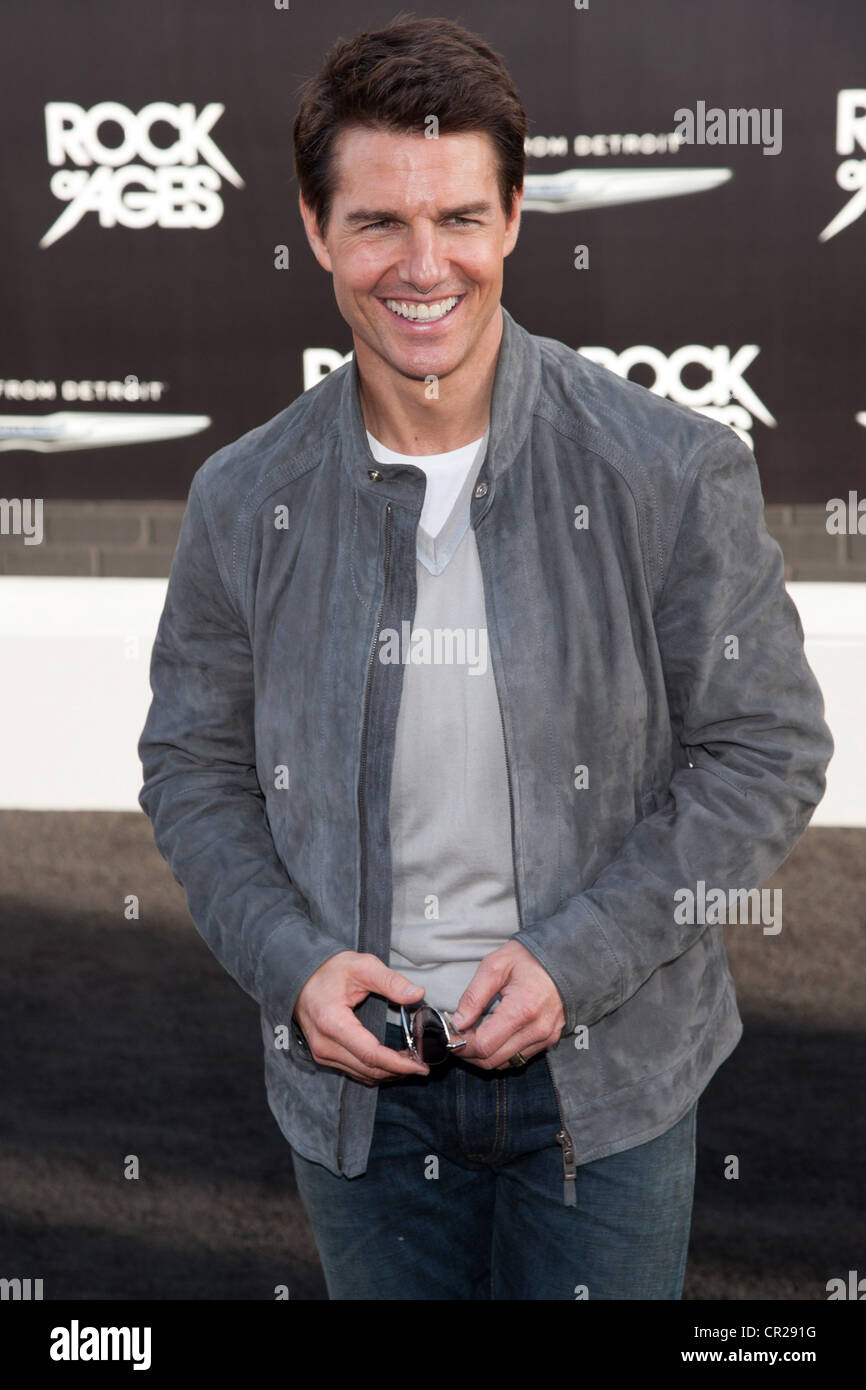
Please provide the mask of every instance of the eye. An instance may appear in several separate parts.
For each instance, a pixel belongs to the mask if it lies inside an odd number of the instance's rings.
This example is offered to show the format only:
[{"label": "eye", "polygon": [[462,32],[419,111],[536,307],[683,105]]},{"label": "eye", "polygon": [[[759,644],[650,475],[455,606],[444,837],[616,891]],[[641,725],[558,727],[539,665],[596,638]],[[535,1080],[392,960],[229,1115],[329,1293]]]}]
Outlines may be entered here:
[{"label": "eye", "polygon": [[[386,228],[393,225],[392,221],[383,219],[363,226],[364,231]],[[462,226],[477,225],[478,220],[459,216],[454,216],[448,220]]]}]

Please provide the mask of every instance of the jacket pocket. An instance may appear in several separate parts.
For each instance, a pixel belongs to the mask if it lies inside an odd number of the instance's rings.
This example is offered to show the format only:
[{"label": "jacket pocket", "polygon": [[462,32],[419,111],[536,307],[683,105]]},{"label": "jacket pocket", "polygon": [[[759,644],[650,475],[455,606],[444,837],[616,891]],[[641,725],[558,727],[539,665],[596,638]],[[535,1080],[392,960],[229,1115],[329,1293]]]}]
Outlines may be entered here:
[{"label": "jacket pocket", "polygon": [[318,1071],[319,1065],[312,1056],[308,1043],[299,1025],[292,1019],[289,1025],[289,1054],[293,1062],[303,1068],[312,1071]]}]

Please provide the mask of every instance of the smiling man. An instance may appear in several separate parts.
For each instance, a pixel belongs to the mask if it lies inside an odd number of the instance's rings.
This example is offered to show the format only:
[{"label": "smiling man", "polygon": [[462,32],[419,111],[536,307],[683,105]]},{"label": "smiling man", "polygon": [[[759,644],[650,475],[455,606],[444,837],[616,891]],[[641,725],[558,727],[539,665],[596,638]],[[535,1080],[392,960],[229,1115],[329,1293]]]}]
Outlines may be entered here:
[{"label": "smiling man", "polygon": [[691,884],[749,891],[769,876],[794,846],[822,795],[831,742],[777,547],[765,528],[755,458],[729,428],[664,400],[518,325],[501,304],[504,261],[518,241],[527,119],[501,58],[458,24],[408,19],[336,44],[303,94],[294,139],[303,226],[354,340],[354,358],[274,418],[208,459],[194,478],[152,660],[153,701],[139,745],[145,776],[140,799],[205,941],[261,1009],[268,1100],[288,1144],[332,1299],[678,1299],[681,1295],[692,1214],[697,1099],[742,1032],[719,925],[684,922],[676,906]]},{"label": "smiling man", "polygon": [[[486,132],[439,134],[436,138],[372,127],[349,128],[336,135],[332,152],[335,192],[329,207],[324,236],[315,210],[300,200],[305,227],[319,263],[332,274],[337,305],[353,332],[365,419],[373,434],[394,450],[409,455],[437,455],[461,446],[473,429],[484,434],[502,329],[501,298],[504,257],[515,247],[523,189],[514,190],[506,212],[498,188],[495,148]],[[430,380],[440,383],[439,406],[431,409]]]}]

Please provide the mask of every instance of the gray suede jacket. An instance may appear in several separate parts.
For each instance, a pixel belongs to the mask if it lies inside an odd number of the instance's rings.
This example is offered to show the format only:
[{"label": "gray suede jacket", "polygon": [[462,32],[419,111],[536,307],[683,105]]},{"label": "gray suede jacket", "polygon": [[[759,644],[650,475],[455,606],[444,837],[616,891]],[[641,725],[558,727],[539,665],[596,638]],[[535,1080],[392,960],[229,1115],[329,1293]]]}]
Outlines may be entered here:
[{"label": "gray suede jacket", "polygon": [[[530,335],[503,309],[504,326],[492,397],[490,439],[471,499],[509,776],[519,939],[551,975],[563,1000],[566,1027],[547,1057],[560,1112],[565,1202],[573,1203],[576,1165],[650,1140],[684,1115],[743,1032],[720,926],[682,908],[683,892],[752,890],[776,870],[804,830],[821,795],[832,744],[795,607],[785,591],[781,551],[766,529],[755,457],[729,428],[625,381],[556,340]],[[371,952],[388,962],[391,910],[389,791],[403,665],[374,661],[379,629],[414,619],[416,530],[426,487],[420,468],[376,463],[367,446],[354,358],[269,421],[211,456],[193,478],[152,657],[153,699],[139,745],[145,776],[139,802],[152,821],[156,845],[185,889],[194,924],[224,968],[260,1004],[268,1102],[284,1136],[302,1155],[350,1178],[365,1171],[379,1091],[314,1062],[292,1017],[299,991],[318,966],[343,949]],[[383,1041],[387,1003],[371,994],[356,1012]],[[754,920],[736,930],[763,932]]]}]

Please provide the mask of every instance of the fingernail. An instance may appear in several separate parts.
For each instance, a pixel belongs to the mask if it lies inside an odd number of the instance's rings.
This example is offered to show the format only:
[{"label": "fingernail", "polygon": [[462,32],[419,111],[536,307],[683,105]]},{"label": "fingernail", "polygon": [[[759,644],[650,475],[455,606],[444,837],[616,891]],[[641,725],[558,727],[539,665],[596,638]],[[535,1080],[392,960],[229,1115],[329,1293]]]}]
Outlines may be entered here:
[{"label": "fingernail", "polygon": [[452,1015],[455,1026],[459,1029],[464,1025],[464,1019],[462,1015],[459,1012]]},{"label": "fingernail", "polygon": [[416,993],[418,987],[413,985],[409,985],[404,989],[402,997],[407,999]]}]

